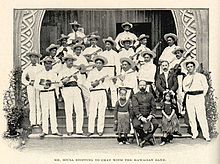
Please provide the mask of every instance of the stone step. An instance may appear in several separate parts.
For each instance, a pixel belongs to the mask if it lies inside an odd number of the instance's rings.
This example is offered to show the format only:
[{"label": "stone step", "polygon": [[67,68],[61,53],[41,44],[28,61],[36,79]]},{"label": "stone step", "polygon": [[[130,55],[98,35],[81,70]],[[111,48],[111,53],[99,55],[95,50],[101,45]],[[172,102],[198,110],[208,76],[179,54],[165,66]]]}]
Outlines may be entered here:
[{"label": "stone step", "polygon": [[[116,133],[113,130],[113,124],[105,124],[104,129],[104,133]],[[66,125],[62,124],[64,125],[59,125],[58,123],[58,131],[63,134],[66,134],[67,133],[66,129]],[[180,124],[180,132],[183,133],[187,133],[188,125],[184,124]],[[34,127],[32,131],[32,134],[38,134],[42,133],[42,129],[39,127]],[[88,132],[88,124],[84,124],[86,125],[83,125],[83,132],[86,133]],[[159,126],[156,131],[156,133],[160,133],[162,132],[161,129],[161,124],[159,124]],[[97,126],[95,126],[95,132],[97,132],[96,130]],[[51,134],[51,131],[49,127],[49,131]],[[74,130],[75,132],[75,128],[74,126]]]},{"label": "stone step", "polygon": [[[86,139],[98,138],[102,139],[107,138],[117,138],[118,136],[116,134],[112,133],[106,133],[101,136],[100,136],[97,134],[92,135],[89,137],[88,137],[85,135],[78,135],[74,134],[71,136],[69,136],[65,134],[62,137],[54,135],[50,135],[50,134],[45,136],[45,139],[48,138],[66,139],[71,139],[75,138]],[[174,135],[174,138],[190,138],[191,136],[191,135],[187,133],[183,133],[185,134],[181,134],[183,135],[181,136]],[[39,134],[30,134],[29,137],[31,139],[39,139]],[[160,138],[164,135],[161,133],[155,133],[154,136],[156,138]],[[127,136],[130,138],[134,138],[134,135],[130,134]]]},{"label": "stone step", "polygon": [[[105,124],[114,124],[114,115],[106,115],[105,118]],[[57,116],[58,125],[59,124],[65,124],[66,122],[66,117],[64,116]],[[161,123],[162,117],[161,115],[156,115],[156,119],[157,119],[159,123]],[[88,116],[84,116],[84,124],[88,124]],[[184,124],[185,122],[184,118],[179,118],[179,122],[180,124]],[[73,114],[73,120],[75,126],[75,117]]]}]

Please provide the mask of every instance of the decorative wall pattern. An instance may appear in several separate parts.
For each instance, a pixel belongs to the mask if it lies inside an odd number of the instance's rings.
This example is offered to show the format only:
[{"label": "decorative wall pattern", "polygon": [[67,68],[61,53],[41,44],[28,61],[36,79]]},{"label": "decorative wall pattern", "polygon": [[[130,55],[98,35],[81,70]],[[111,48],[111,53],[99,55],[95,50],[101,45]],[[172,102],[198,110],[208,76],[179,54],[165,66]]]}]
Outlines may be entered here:
[{"label": "decorative wall pattern", "polygon": [[191,53],[195,58],[196,56],[196,26],[195,17],[192,10],[180,10],[180,14],[182,23],[184,27],[183,31],[184,35],[184,48],[186,49],[186,53]]},{"label": "decorative wall pattern", "polygon": [[34,34],[33,31],[33,27],[35,23],[35,16],[38,11],[39,10],[24,10],[23,17],[21,25],[21,39],[21,57],[20,55],[21,63],[21,67],[24,68],[28,65],[28,60],[26,56],[25,55],[33,49],[33,39],[32,39]]}]

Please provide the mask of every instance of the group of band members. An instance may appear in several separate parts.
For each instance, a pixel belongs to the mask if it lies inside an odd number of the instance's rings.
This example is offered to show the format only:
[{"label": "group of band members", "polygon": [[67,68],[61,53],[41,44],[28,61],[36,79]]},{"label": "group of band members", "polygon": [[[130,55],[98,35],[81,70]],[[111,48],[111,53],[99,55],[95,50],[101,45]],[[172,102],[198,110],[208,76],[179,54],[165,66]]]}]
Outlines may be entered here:
[{"label": "group of band members", "polygon": [[207,80],[202,74],[195,72],[199,64],[192,55],[186,54],[184,49],[176,45],[178,37],[172,33],[165,34],[164,39],[168,45],[163,51],[159,58],[159,62],[157,66],[152,62],[156,56],[156,46],[152,51],[147,47],[148,35],[142,34],[138,37],[130,31],[133,25],[127,21],[121,25],[124,31],[117,36],[115,40],[111,37],[102,39],[106,50],[102,50],[97,44],[101,37],[94,33],[87,35],[78,29],[82,26],[75,21],[69,25],[72,25],[72,32],[68,35],[62,34],[58,41],[60,45],[52,44],[45,50],[48,54],[43,59],[40,53],[34,51],[27,53],[31,63],[23,70],[22,79],[23,84],[27,86],[27,91],[30,110],[30,122],[32,126],[41,125],[43,131],[40,137],[47,135],[49,126],[48,117],[50,120],[52,134],[62,136],[58,131],[57,127],[56,108],[56,101],[60,101],[62,97],[65,105],[66,125],[67,135],[71,136],[74,132],[72,115],[74,110],[76,115],[76,134],[83,135],[83,123],[84,117],[87,113],[88,119],[88,131],[87,136],[94,135],[95,121],[97,115],[97,131],[99,136],[103,136],[106,109],[110,107],[114,107],[119,98],[119,93],[122,89],[126,91],[126,99],[130,101],[133,108],[133,126],[140,135],[143,141],[150,141],[152,134],[145,139],[142,124],[147,121],[153,121],[153,134],[158,126],[155,116],[155,100],[161,102],[164,95],[168,92],[175,97],[178,109],[174,111],[179,116],[185,113],[184,103],[189,117],[189,124],[192,130],[192,138],[196,138],[198,134],[196,120],[196,115],[200,125],[205,139],[209,141],[208,127],[205,112],[205,101],[204,97],[208,89]]}]

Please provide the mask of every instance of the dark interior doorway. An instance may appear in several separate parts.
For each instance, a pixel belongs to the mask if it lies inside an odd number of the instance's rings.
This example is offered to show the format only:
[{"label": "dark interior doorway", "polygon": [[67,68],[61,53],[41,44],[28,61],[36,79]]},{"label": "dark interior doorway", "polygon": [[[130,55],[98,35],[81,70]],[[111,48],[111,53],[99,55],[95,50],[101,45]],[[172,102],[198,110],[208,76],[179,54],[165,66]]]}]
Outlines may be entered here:
[{"label": "dark interior doorway", "polygon": [[[150,38],[151,38],[152,33],[151,30],[151,23],[146,23],[140,22],[142,23],[137,23],[129,22],[133,24],[133,28],[129,31],[133,33],[138,37],[142,34],[145,34],[150,36]],[[116,23],[116,35],[117,35],[122,32],[123,32],[123,27],[122,29],[121,25],[123,22],[121,23]],[[147,45],[150,49],[151,47],[151,39],[147,39],[149,40],[148,41]]]}]

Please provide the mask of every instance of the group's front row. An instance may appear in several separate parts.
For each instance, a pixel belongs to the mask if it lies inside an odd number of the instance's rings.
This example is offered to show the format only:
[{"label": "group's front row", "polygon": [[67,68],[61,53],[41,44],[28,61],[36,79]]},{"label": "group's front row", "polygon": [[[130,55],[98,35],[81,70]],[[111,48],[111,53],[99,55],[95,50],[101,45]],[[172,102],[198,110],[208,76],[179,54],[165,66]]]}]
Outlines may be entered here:
[{"label": "group's front row", "polygon": [[[37,60],[40,54],[32,52],[28,54],[32,64],[22,73],[22,82],[27,85],[28,97],[30,108],[30,119],[31,125],[42,125],[42,133],[39,137],[44,137],[48,132],[49,122],[48,118],[50,118],[50,122],[52,134],[63,136],[58,131],[57,127],[56,106],[56,100],[60,100],[60,90],[64,100],[66,120],[67,135],[72,135],[74,130],[73,125],[73,120],[72,116],[74,107],[76,115],[76,134],[83,135],[83,129],[82,131],[84,117],[83,100],[89,97],[88,107],[87,111],[88,117],[88,130],[87,137],[94,134],[96,116],[97,118],[97,131],[99,136],[102,136],[104,131],[105,113],[107,106],[107,91],[112,82],[116,83],[118,80],[124,85],[124,76],[135,73],[133,70],[124,73],[126,75],[113,76],[109,75],[109,71],[104,66],[108,61],[104,56],[97,55],[93,58],[94,68],[88,71],[83,69],[79,70],[74,67],[74,61],[77,59],[71,55],[67,55],[63,57],[65,64],[62,69],[58,74],[52,69],[55,62],[50,56],[43,58],[44,67],[38,64]],[[140,145],[142,148],[146,142],[153,144],[153,135],[158,126],[158,122],[156,118],[156,108],[155,97],[149,89],[151,84],[141,79],[138,84],[138,91],[133,92],[133,88],[122,85],[117,88],[118,96],[115,108],[115,125],[117,125],[118,140],[121,145],[123,143],[128,144],[127,135],[133,127],[141,140]],[[207,81],[203,75],[195,71],[198,65],[197,61],[193,59],[188,59],[183,64],[189,74],[183,79],[183,88],[185,95],[185,102],[189,118],[189,121],[193,135],[192,138],[196,138],[198,135],[196,120],[196,115],[199,122],[205,139],[210,142],[205,110],[205,101],[204,97],[208,89]],[[162,103],[162,127],[163,135],[161,145],[172,141],[174,134],[181,135],[179,132],[179,122],[175,113],[176,109],[175,93],[170,89],[166,89],[162,91],[163,100]],[[120,60],[122,65],[129,65],[130,58],[123,58]],[[164,69],[166,73],[166,64],[164,64]],[[130,81],[134,80],[131,75]]]}]

